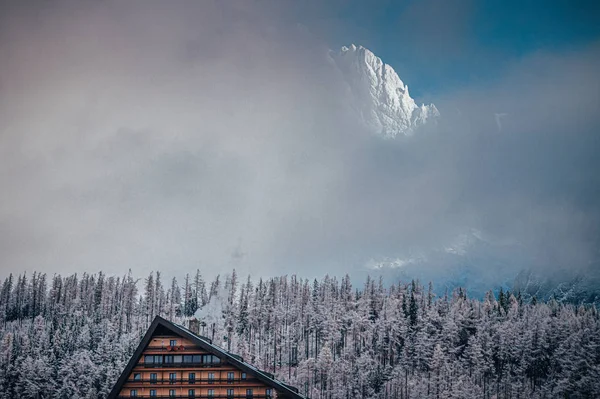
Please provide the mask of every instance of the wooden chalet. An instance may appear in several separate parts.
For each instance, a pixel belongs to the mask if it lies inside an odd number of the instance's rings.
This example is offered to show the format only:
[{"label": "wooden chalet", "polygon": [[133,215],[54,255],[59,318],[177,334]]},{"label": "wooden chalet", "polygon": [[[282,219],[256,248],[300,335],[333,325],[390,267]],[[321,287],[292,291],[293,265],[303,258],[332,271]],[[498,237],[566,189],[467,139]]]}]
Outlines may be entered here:
[{"label": "wooden chalet", "polygon": [[182,326],[160,317],[156,317],[109,395],[107,399],[132,398],[179,398],[268,399],[272,398],[287,399],[306,399],[298,390],[275,379],[273,375],[258,369],[245,362],[242,358],[214,345],[210,339],[201,336]]}]

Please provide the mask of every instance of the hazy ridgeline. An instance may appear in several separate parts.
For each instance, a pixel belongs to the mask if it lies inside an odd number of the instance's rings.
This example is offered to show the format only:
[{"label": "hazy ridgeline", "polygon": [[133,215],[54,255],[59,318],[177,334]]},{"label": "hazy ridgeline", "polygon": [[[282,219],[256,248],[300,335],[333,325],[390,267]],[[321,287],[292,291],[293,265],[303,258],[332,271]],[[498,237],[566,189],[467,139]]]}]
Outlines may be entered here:
[{"label": "hazy ridgeline", "polygon": [[236,272],[206,283],[199,272],[194,276],[186,276],[183,285],[174,280],[163,285],[158,272],[141,281],[129,274],[123,277],[95,275],[48,276],[36,273],[6,279],[0,293],[0,398],[102,398],[106,396],[156,314],[183,324],[186,317],[195,314],[203,320],[202,333],[262,369],[295,386],[312,398],[555,398],[559,397],[584,398],[600,397],[600,319],[596,308],[559,304],[552,300],[546,303],[526,302],[511,293],[488,293],[483,301],[471,299],[460,289],[443,297],[435,297],[430,284],[427,288],[414,282],[385,287],[381,281],[367,279],[363,287],[352,287],[349,277],[325,277],[320,281],[310,281],[293,276],[239,282]]}]

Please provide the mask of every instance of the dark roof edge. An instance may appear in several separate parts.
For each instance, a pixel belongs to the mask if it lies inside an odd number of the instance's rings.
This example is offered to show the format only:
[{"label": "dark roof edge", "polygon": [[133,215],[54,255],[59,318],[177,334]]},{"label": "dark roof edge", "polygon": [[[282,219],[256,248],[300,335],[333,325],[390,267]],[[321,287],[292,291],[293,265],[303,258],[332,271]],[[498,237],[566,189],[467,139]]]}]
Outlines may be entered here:
[{"label": "dark roof edge", "polygon": [[165,319],[159,316],[156,316],[133,355],[108,396],[107,399],[116,399],[122,388],[149,342],[158,326],[161,325],[184,337],[189,339],[207,351],[225,358],[231,364],[257,377],[260,381],[282,393],[287,397],[295,399],[308,399],[294,391],[291,386],[270,377],[260,370],[244,362],[239,360],[232,354],[197,335],[186,328]]},{"label": "dark roof edge", "polygon": [[145,348],[148,344],[160,322],[159,318],[155,318],[148,329],[134,353],[127,364],[113,388],[106,399],[116,399],[128,377],[137,363],[139,359]]}]

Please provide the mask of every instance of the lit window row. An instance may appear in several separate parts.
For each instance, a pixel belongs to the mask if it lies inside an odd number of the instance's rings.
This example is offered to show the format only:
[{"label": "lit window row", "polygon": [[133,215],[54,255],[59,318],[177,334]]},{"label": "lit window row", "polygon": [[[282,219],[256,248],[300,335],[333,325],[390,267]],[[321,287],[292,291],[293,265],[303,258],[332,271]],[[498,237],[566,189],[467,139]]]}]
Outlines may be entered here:
[{"label": "lit window row", "polygon": [[[195,389],[188,389],[188,398],[195,398],[197,393]],[[246,389],[246,398],[254,398],[254,389]],[[206,395],[208,398],[216,396],[214,389],[207,389]],[[130,397],[138,397],[138,389],[130,389]],[[234,389],[227,389],[227,397],[233,398],[235,394]],[[177,390],[173,389],[169,389],[169,397],[177,397]],[[157,397],[157,390],[152,388],[149,392],[149,397]],[[265,391],[265,396],[268,398],[272,396],[272,389],[268,387]]]},{"label": "lit window row", "polygon": [[[190,383],[196,383],[196,373],[191,371],[188,375],[187,381]],[[169,375],[169,382],[173,383],[177,382],[178,373],[172,371]],[[158,373],[149,373],[149,383],[158,382]],[[227,372],[227,382],[232,383],[235,381],[235,372]],[[207,377],[208,383],[212,383],[215,379],[215,372],[208,372]],[[133,373],[133,381],[142,381],[142,373]],[[240,375],[240,380],[244,381],[247,379],[247,375],[244,371]],[[181,378],[184,378],[185,373],[181,373]]]},{"label": "lit window row", "polygon": [[149,365],[174,364],[219,364],[221,363],[221,359],[219,357],[212,355],[144,355],[144,364]]}]

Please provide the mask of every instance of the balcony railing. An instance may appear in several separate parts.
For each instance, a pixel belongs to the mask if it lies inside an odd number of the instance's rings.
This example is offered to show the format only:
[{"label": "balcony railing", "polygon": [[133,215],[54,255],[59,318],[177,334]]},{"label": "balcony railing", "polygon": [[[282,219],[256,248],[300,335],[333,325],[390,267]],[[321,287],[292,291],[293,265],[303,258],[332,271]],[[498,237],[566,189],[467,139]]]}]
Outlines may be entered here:
[{"label": "balcony railing", "polygon": [[[168,345],[162,346],[164,347],[156,346],[150,347],[150,346],[145,349],[148,351],[156,351],[167,352],[175,354],[176,353],[183,354],[185,353],[183,352],[197,351],[201,353],[198,354],[206,354],[205,352],[201,352],[203,350],[197,347],[183,346],[183,349],[178,349],[181,347],[178,345],[176,350],[172,348],[170,350]],[[189,354],[190,353],[186,353],[184,354]]]},{"label": "balcony railing", "polygon": [[181,383],[196,384],[229,384],[251,382],[259,382],[259,380],[255,378],[248,378],[244,379],[238,378],[231,379],[225,378],[203,379],[198,378],[194,379],[184,378],[178,378],[174,379],[166,378],[161,378],[151,379],[145,378],[143,379],[131,379],[127,380],[127,383],[134,383],[167,384]]},{"label": "balcony railing", "polygon": [[224,364],[222,362],[208,363],[202,363],[180,362],[178,363],[138,363],[138,366],[141,366],[145,368],[203,368],[218,367]]},{"label": "balcony railing", "polygon": [[118,399],[143,398],[166,399],[231,399],[272,399],[273,395],[255,394],[251,395],[243,394],[230,395],[224,394],[219,395],[214,395],[210,396],[206,395],[196,395],[192,396],[186,395],[176,395],[172,396],[168,395],[154,396],[122,396],[124,395],[118,396]]}]

